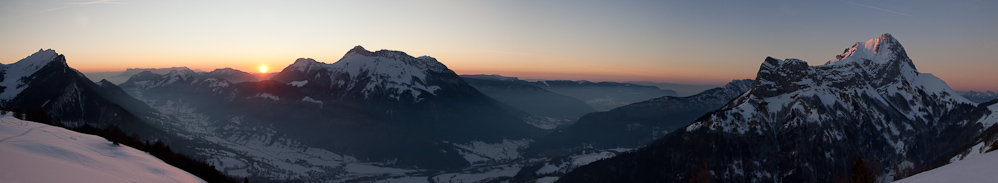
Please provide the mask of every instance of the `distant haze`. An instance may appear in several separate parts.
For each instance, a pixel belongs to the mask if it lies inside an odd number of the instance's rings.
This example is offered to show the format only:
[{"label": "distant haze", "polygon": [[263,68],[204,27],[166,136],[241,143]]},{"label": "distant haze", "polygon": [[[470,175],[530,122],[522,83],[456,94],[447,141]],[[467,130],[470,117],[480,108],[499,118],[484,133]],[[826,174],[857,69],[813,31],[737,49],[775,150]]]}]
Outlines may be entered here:
[{"label": "distant haze", "polygon": [[920,71],[940,77],[956,90],[998,91],[993,72],[998,66],[994,52],[998,47],[998,1],[765,1],[708,1],[420,1],[200,1],[58,0],[54,1],[8,0],[0,3],[0,62],[8,65],[42,48],[51,48],[67,56],[69,65],[83,72],[122,71],[126,68],[161,68],[182,66],[208,71],[218,68],[230,67],[255,73],[262,64],[270,67],[269,72],[278,72],[297,58],[306,57],[329,63],[335,62],[353,46],[362,45],[371,50],[387,49],[404,51],[414,56],[431,55],[459,74],[498,74],[523,78],[563,79],[599,81],[647,81],[702,85],[722,85],[734,79],[753,78],[765,57],[799,58],[813,65],[823,64],[856,42],[870,39],[886,32],[892,33],[903,44]]}]

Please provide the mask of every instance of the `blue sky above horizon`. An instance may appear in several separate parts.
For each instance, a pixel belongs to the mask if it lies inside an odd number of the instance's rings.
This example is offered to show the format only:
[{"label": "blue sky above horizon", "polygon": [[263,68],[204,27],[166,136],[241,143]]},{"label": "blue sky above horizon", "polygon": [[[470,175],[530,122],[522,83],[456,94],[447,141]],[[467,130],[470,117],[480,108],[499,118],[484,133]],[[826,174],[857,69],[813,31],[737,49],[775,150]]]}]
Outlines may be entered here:
[{"label": "blue sky above horizon", "polygon": [[753,78],[764,57],[803,59],[813,65],[822,64],[854,43],[890,33],[902,43],[920,71],[936,75],[958,90],[998,90],[994,72],[998,65],[995,55],[998,45],[998,2],[969,0],[957,1],[652,1],[282,1],[139,1],[119,0],[80,1],[62,0],[42,1],[0,0],[0,63],[12,63],[42,48],[51,48],[67,56],[70,65],[84,72],[115,71],[138,67],[145,68],[184,66],[204,70],[227,67],[253,72],[259,65],[268,65],[272,71],[278,71],[298,58],[305,57],[328,63],[334,62],[353,46],[361,45],[370,50],[390,49],[404,51],[414,56],[431,55],[459,74],[498,74],[527,78],[615,81],[642,80],[694,84],[722,84],[734,79]]}]

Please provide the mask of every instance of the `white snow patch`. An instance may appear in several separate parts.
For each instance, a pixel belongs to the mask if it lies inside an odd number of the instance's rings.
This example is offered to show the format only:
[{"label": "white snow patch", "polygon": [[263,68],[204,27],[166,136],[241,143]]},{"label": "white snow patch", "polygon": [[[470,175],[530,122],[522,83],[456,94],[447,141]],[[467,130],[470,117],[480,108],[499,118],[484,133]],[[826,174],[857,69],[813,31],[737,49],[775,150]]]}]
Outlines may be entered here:
[{"label": "white snow patch", "polygon": [[302,98],[301,101],[305,102],[309,102],[319,104],[320,106],[321,107],[323,103],[322,101],[314,99],[308,96],[306,96]]},{"label": "white snow patch", "polygon": [[301,87],[308,83],[308,80],[304,80],[300,81],[293,81],[289,83],[291,85],[297,87]]},{"label": "white snow patch", "polygon": [[415,170],[400,169],[396,168],[382,167],[364,164],[357,163],[353,163],[345,166],[345,168],[348,172],[366,174],[375,174],[398,173],[402,173],[415,172]]},{"label": "white snow patch", "polygon": [[527,147],[531,141],[526,139],[520,140],[515,140],[503,139],[502,143],[492,143],[492,144],[479,141],[473,141],[467,144],[452,144],[459,148],[458,149],[459,153],[463,155],[468,162],[473,164],[477,162],[481,162],[490,160],[493,161],[507,161],[520,158],[519,149]]},{"label": "white snow patch", "polygon": [[543,177],[534,181],[537,183],[553,183],[557,181],[560,177]]},{"label": "white snow patch", "polygon": [[525,122],[536,127],[547,130],[551,130],[563,125],[565,125],[572,122],[572,120],[563,118],[556,118],[541,116],[530,116],[526,118],[525,117],[524,122]]},{"label": "white snow patch", "polygon": [[429,177],[415,177],[403,176],[405,177],[387,179],[383,180],[377,180],[373,182],[377,183],[429,183],[428,178]]},{"label": "white snow patch", "polygon": [[462,183],[479,182],[486,179],[490,178],[503,177],[511,177],[515,175],[520,169],[520,167],[512,166],[497,166],[495,167],[489,167],[488,170],[472,173],[448,173],[436,175],[431,178],[435,181],[433,182],[448,183]]},{"label": "white snow patch", "polygon": [[570,155],[567,162],[562,162],[558,165],[550,163],[551,162],[547,163],[536,171],[535,174],[540,175],[558,173],[566,173],[574,169],[591,163],[599,160],[613,157],[620,153],[627,151],[629,149],[619,149],[613,149],[605,151],[590,152],[581,154]]},{"label": "white snow patch", "polygon": [[998,104],[993,104],[989,106],[988,107],[988,108],[991,112],[991,114],[987,116],[980,120],[980,124],[981,122],[983,124],[985,129],[990,127],[997,123],[998,123]]},{"label": "white snow patch", "polygon": [[280,99],[279,97],[268,93],[259,93],[254,97],[264,98],[276,101],[279,101]]}]

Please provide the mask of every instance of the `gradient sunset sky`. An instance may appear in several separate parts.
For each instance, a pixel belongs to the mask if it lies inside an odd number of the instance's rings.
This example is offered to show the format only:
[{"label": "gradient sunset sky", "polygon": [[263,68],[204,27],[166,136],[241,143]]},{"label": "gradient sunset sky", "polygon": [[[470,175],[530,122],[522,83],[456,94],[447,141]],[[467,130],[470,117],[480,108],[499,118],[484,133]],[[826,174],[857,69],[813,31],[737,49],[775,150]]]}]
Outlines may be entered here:
[{"label": "gradient sunset sky", "polygon": [[350,48],[359,44],[372,51],[383,49],[404,51],[414,56],[433,56],[459,74],[498,74],[529,79],[563,79],[599,81],[624,81],[641,80],[693,84],[723,84],[733,79],[754,78],[765,57],[800,58],[812,65],[821,65],[854,44],[889,32],[900,41],[920,72],[932,73],[957,90],[998,90],[998,1],[986,0],[922,1],[641,1],[190,1],[70,0],[66,1],[2,0],[0,6],[0,63],[13,63],[41,49],[52,49],[67,56],[69,65],[83,72],[120,71],[126,68],[154,68],[182,66],[209,71],[218,68],[230,67],[251,72],[261,65],[269,65],[271,71],[279,71],[301,56],[328,63],[336,62]]}]

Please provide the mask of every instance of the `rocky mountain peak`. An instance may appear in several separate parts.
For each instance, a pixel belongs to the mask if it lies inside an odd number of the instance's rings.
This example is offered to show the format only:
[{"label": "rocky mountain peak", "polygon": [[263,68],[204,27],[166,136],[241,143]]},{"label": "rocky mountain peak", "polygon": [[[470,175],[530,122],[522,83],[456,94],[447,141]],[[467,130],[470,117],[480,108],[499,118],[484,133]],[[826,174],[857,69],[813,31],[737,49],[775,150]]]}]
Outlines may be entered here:
[{"label": "rocky mountain peak", "polygon": [[872,61],[877,64],[884,64],[894,62],[907,62],[910,66],[910,60],[901,44],[890,33],[885,33],[880,36],[863,42],[857,42],[851,47],[845,50],[842,54],[836,55],[836,59],[829,61],[829,64],[847,64],[853,62],[859,62]]}]

